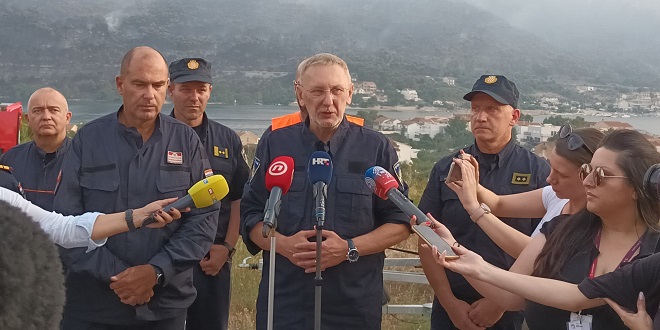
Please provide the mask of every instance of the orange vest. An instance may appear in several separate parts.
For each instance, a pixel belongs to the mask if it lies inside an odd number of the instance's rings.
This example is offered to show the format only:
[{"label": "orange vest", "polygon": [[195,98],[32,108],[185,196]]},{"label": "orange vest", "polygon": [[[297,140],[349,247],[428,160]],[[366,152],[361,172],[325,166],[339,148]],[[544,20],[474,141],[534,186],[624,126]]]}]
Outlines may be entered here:
[{"label": "orange vest", "polygon": [[[272,118],[271,123],[271,127],[272,131],[289,126],[302,122],[301,113],[299,112],[289,114],[278,117]],[[348,121],[355,124],[359,126],[364,126],[364,120],[363,118],[347,115],[346,116]]]}]

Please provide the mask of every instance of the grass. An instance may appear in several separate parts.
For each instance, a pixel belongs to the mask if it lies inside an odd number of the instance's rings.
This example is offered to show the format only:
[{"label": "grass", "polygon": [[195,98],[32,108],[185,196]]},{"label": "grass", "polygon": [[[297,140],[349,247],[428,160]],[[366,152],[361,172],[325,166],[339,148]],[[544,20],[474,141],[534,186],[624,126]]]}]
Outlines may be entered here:
[{"label": "grass", "polygon": [[[240,240],[234,258],[232,273],[232,296],[229,325],[229,329],[244,330],[255,329],[256,308],[255,308],[259,282],[261,277],[261,271],[255,269],[239,268],[238,266],[244,258],[251,256]],[[429,286],[425,285],[391,282],[385,282],[386,287],[390,295],[390,304],[420,304],[432,302],[432,292]],[[409,315],[393,315],[383,314],[382,329],[387,330],[407,330],[428,329],[431,325],[428,317]],[[416,251],[417,243],[417,238],[413,235],[395,247],[403,249]],[[410,255],[402,252],[387,250],[387,257],[411,257]],[[394,267],[393,270],[414,271],[421,272],[421,269],[409,267]],[[258,254],[250,259],[247,263],[257,263],[262,254]]]}]

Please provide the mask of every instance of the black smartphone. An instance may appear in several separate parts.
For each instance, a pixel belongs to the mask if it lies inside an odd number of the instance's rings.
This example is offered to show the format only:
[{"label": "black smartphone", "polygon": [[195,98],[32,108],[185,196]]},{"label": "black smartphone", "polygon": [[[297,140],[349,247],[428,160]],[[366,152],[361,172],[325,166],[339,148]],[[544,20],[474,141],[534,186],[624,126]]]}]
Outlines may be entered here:
[{"label": "black smartphone", "polygon": [[447,176],[445,180],[446,182],[450,182],[461,181],[462,179],[462,174],[461,167],[457,165],[452,160]]},{"label": "black smartphone", "polygon": [[426,226],[416,225],[412,226],[412,230],[429,245],[436,246],[439,253],[446,252],[445,260],[453,260],[459,258],[459,256],[455,254],[450,245],[442,238],[435,233],[430,227]]}]

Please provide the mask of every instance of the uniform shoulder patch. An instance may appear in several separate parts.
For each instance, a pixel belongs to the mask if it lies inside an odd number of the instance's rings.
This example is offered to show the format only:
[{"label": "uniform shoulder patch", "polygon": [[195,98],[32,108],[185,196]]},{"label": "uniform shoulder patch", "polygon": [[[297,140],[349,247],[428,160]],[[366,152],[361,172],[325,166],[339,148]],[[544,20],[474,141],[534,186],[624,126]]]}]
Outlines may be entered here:
[{"label": "uniform shoulder patch", "polygon": [[512,176],[511,184],[522,185],[529,185],[531,177],[531,174],[526,174],[514,172]]},{"label": "uniform shoulder patch", "polygon": [[9,166],[1,164],[0,165],[0,170],[1,170],[11,173],[13,169]]},{"label": "uniform shoulder patch", "polygon": [[260,164],[260,162],[259,158],[255,157],[253,161],[252,167],[249,180],[248,182],[251,183],[256,173],[259,168]]}]

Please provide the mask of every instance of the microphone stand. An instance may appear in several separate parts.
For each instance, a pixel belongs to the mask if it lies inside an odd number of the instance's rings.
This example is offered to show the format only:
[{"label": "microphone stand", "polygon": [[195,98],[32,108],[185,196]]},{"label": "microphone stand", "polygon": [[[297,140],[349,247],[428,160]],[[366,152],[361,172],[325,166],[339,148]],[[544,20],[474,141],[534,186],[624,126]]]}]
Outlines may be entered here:
[{"label": "microphone stand", "polygon": [[315,330],[321,330],[321,304],[322,284],[323,280],[321,272],[322,267],[321,263],[322,257],[322,234],[325,218],[325,202],[327,194],[327,187],[325,183],[321,182],[317,182],[313,187],[313,191],[317,206],[316,209],[315,214],[317,222],[316,227],[316,260],[315,293],[315,303],[314,326]]},{"label": "microphone stand", "polygon": [[267,325],[267,330],[273,330],[274,306],[274,284],[275,280],[276,246],[276,238],[275,234],[277,226],[277,219],[280,209],[280,203],[278,202],[275,208],[271,211],[267,210],[264,215],[264,219],[272,218],[272,226],[264,224],[262,231],[263,236],[266,237],[270,236],[269,268],[268,289]]}]

